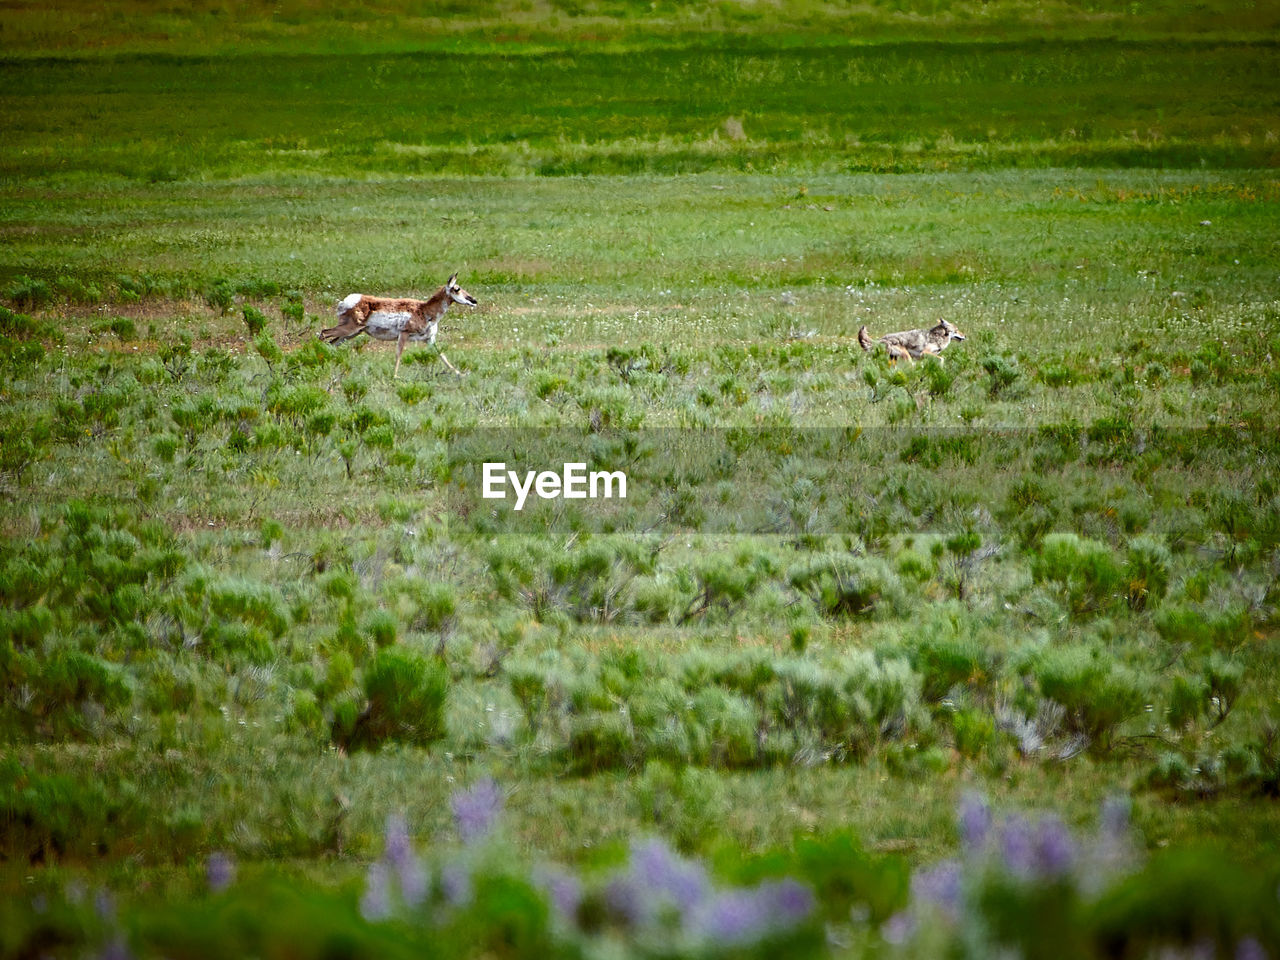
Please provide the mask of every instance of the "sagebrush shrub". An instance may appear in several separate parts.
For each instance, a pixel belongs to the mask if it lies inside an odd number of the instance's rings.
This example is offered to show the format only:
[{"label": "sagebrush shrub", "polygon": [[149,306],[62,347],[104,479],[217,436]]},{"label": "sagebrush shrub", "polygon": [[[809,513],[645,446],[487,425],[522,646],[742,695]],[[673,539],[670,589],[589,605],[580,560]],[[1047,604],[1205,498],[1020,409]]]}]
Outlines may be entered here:
[{"label": "sagebrush shrub", "polygon": [[1125,562],[1125,572],[1127,583],[1127,597],[1129,608],[1140,611],[1156,604],[1165,597],[1168,589],[1172,559],[1167,548],[1160,540],[1143,535],[1130,541]]},{"label": "sagebrush shrub", "polygon": [[1119,664],[1099,649],[1080,645],[1052,647],[1040,652],[1033,665],[1033,672],[1042,694],[1065,708],[1067,725],[1074,731],[1088,738],[1093,747],[1104,750],[1108,748],[1119,724],[1142,713],[1148,697],[1148,683],[1131,668]]},{"label": "sagebrush shrub", "polygon": [[864,617],[872,615],[882,608],[895,609],[905,601],[905,593],[897,576],[881,558],[860,557],[845,553],[830,553],[812,557],[793,566],[788,572],[788,579],[792,587],[810,597],[819,612],[827,617]]},{"label": "sagebrush shrub", "polygon": [[441,662],[394,645],[380,651],[365,672],[363,684],[364,706],[357,713],[351,700],[336,706],[331,735],[336,743],[349,749],[375,749],[390,741],[425,746],[443,737],[445,733],[445,708],[449,685],[448,672]]},{"label": "sagebrush shrub", "polygon": [[1032,574],[1035,581],[1059,584],[1073,615],[1084,615],[1095,613],[1109,606],[1121,595],[1125,587],[1125,572],[1107,545],[1069,533],[1057,533],[1045,536],[1040,552],[1032,561]]}]

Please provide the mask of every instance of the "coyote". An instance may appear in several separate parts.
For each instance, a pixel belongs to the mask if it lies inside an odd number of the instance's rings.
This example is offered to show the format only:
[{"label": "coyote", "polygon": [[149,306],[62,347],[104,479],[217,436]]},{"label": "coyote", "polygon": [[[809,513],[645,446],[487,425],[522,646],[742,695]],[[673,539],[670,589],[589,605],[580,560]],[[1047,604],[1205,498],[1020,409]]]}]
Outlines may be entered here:
[{"label": "coyote", "polygon": [[[941,320],[933,328],[924,328],[888,334],[877,339],[886,346],[891,362],[903,357],[909,362],[926,355],[936,356],[941,363],[941,354],[952,340],[963,341],[966,337],[955,325],[945,320]],[[869,351],[873,349],[877,340],[873,340],[864,324],[858,332],[858,341],[864,350]]]},{"label": "coyote", "polygon": [[[408,341],[425,342],[435,345],[439,321],[453,302],[474,307],[478,301],[459,286],[456,272],[427,300],[370,297],[353,293],[339,303],[337,312],[340,323],[336,326],[322,330],[319,336],[328,343],[340,343],[364,333],[378,340],[398,341],[393,379],[397,377],[403,350]],[[462,375],[437,347],[440,358],[455,374]]]}]

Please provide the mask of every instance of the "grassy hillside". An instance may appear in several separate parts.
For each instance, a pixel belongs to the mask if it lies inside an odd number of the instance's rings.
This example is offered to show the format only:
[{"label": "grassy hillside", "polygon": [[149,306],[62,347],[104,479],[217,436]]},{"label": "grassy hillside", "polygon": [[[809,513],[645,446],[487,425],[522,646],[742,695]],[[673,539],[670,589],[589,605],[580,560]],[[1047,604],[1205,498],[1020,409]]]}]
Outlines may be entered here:
[{"label": "grassy hillside", "polygon": [[[0,400],[0,956],[495,956],[1154,956],[1173,949],[1276,956],[1280,753],[1276,623],[1280,520],[1274,417],[1280,182],[1276,175],[1275,6],[988,4],[194,5],[10,6],[0,31]],[[444,317],[439,345],[466,376],[451,375],[428,346],[410,345],[397,380],[391,344],[322,345],[315,336],[348,292],[429,296],[453,271],[481,304]],[[532,500],[524,511],[479,496],[480,464],[500,459],[521,472],[576,461],[629,474],[626,501]],[[967,335],[938,359],[896,364],[855,340],[947,318]]]}]

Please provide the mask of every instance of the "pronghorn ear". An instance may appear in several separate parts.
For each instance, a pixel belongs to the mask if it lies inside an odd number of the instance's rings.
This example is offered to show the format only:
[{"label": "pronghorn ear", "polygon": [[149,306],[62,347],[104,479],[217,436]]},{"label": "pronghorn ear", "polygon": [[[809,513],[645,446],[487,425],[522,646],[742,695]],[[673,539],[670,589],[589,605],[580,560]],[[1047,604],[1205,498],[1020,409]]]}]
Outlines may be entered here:
[{"label": "pronghorn ear", "polygon": [[447,284],[448,287],[453,287],[457,285],[457,271],[449,277]]}]

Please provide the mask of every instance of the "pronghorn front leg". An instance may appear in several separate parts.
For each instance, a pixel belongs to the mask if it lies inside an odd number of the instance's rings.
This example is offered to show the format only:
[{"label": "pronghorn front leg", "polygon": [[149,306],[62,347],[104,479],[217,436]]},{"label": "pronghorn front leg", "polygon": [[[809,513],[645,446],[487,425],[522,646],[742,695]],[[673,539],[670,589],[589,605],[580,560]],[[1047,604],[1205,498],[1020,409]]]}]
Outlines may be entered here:
[{"label": "pronghorn front leg", "polygon": [[454,367],[440,349],[437,346],[437,352],[441,360],[458,376],[463,376],[466,374]]},{"label": "pronghorn front leg", "polygon": [[393,379],[398,378],[398,372],[401,361],[401,356],[408,340],[408,333],[402,331],[398,337],[395,369],[393,373]]}]

